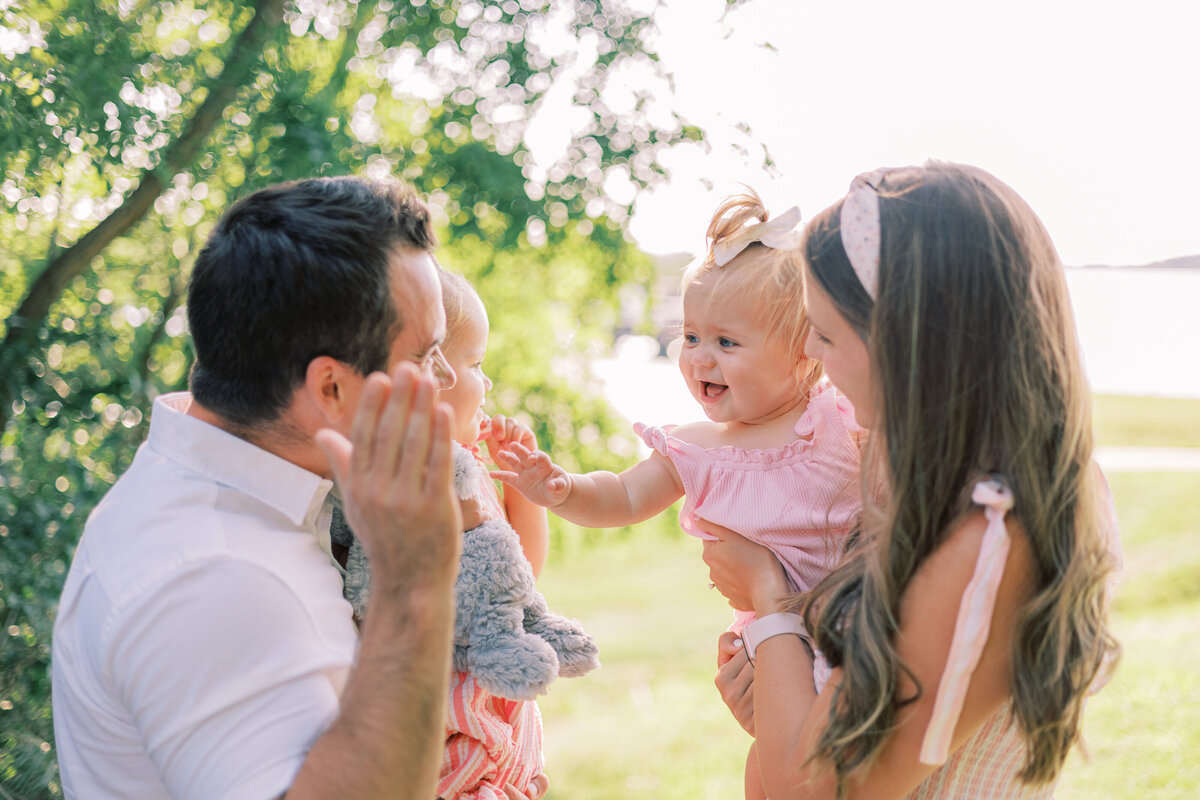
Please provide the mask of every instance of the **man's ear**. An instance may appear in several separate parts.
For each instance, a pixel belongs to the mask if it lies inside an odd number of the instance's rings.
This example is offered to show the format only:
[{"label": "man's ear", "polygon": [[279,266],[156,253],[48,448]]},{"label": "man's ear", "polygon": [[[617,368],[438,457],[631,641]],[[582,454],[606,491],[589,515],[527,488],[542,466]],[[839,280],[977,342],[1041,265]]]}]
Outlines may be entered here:
[{"label": "man's ear", "polygon": [[309,362],[305,378],[305,391],[311,401],[331,425],[338,427],[336,423],[347,417],[352,416],[357,404],[357,392],[361,377],[351,366],[329,356],[318,356]]}]

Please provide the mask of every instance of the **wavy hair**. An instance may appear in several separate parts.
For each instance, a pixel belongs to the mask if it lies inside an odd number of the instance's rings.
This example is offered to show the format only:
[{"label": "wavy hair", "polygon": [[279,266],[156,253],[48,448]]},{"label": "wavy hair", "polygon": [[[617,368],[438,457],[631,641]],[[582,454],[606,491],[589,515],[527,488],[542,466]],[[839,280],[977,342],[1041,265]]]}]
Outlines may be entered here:
[{"label": "wavy hair", "polygon": [[1033,785],[1054,781],[1079,734],[1084,698],[1106,664],[1120,653],[1107,621],[1106,580],[1113,567],[1101,516],[1101,477],[1093,462],[1091,407],[1063,269],[1046,230],[1027,204],[1011,189],[981,169],[933,162],[924,167],[889,170],[879,188],[882,245],[877,299],[873,304],[853,272],[840,240],[840,201],[809,222],[802,247],[808,272],[866,343],[870,352],[875,413],[867,455],[887,489],[877,502],[864,477],[864,524],[855,549],[814,591],[804,614],[821,650],[844,674],[815,755],[832,761],[842,790],[848,777],[870,766],[896,723],[896,710],[915,697],[898,697],[901,674],[911,674],[894,647],[901,598],[919,567],[971,509],[970,486],[980,476],[996,472],[1008,483],[1016,500],[1013,512],[1028,537],[1034,561],[1033,592],[1019,612],[1012,658],[1012,710],[1027,745],[1020,779]]},{"label": "wavy hair", "polygon": [[713,248],[722,241],[739,233],[746,225],[767,222],[769,214],[760,197],[748,186],[745,192],[725,198],[712,217],[706,233],[708,248],[706,255],[689,266],[683,276],[682,289],[685,296],[691,285],[712,275],[711,291],[729,296],[749,295],[761,311],[768,338],[779,338],[797,359],[793,367],[798,393],[806,395],[817,385],[823,374],[822,363],[803,354],[810,326],[803,304],[803,264],[799,249],[775,249],[754,241],[722,267],[714,259]]}]

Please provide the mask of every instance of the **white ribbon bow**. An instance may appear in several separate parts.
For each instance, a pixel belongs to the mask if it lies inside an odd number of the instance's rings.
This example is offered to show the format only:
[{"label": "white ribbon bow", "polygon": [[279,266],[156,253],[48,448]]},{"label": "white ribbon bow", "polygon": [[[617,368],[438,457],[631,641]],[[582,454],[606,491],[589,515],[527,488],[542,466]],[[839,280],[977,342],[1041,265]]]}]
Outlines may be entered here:
[{"label": "white ribbon bow", "polygon": [[750,244],[757,242],[774,249],[794,249],[800,246],[801,234],[797,227],[801,218],[801,211],[796,205],[777,217],[755,224],[747,226],[733,235],[721,240],[712,246],[713,261],[719,266],[724,266]]}]

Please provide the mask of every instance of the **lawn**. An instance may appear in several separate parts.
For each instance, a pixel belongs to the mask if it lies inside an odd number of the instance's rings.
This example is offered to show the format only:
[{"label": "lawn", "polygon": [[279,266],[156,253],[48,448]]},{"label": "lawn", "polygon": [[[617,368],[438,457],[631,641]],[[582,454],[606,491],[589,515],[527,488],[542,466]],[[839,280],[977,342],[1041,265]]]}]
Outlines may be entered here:
[{"label": "lawn", "polygon": [[1096,395],[1094,407],[1094,420],[1099,444],[1104,446],[1179,447],[1200,447],[1200,399],[1125,396],[1121,395]]},{"label": "lawn", "polygon": [[[570,540],[555,552],[539,584],[554,609],[580,619],[600,643],[603,668],[583,679],[558,681],[540,702],[545,720],[547,768],[551,779],[550,800],[693,800],[740,797],[743,761],[749,738],[732,720],[713,686],[716,637],[730,619],[721,596],[709,589],[698,541],[678,533],[667,535],[636,527],[632,532],[615,533],[599,544]],[[1194,798],[1200,783],[1200,657],[1200,473],[1118,473],[1109,476],[1121,520],[1126,568],[1115,611],[1115,625],[1125,652],[1114,681],[1091,701],[1085,719],[1085,738],[1091,759],[1073,753],[1056,795],[1061,800],[1104,797],[1114,800]],[[1200,402],[1100,397],[1096,402],[1099,444],[1200,446]]]}]

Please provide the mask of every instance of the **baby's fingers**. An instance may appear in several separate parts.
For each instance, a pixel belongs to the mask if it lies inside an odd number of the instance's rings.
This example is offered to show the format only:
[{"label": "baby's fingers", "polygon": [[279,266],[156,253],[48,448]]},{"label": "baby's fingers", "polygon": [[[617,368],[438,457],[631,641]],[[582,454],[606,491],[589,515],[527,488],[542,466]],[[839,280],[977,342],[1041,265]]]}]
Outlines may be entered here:
[{"label": "baby's fingers", "polygon": [[492,470],[487,474],[494,479],[499,480],[507,485],[515,485],[520,476],[517,473],[509,471],[497,470]]},{"label": "baby's fingers", "polygon": [[721,635],[718,644],[718,651],[717,664],[718,668],[723,666],[743,649],[743,643],[741,638],[734,632],[728,631]]},{"label": "baby's fingers", "polygon": [[493,433],[498,443],[503,444],[512,438],[512,420],[503,415],[497,414],[492,417],[491,422]]},{"label": "baby's fingers", "polygon": [[506,468],[510,470],[516,470],[524,467],[524,459],[511,451],[507,450],[500,450],[495,453],[495,459],[498,465]]},{"label": "baby's fingers", "polygon": [[531,456],[538,453],[526,447],[519,442],[511,442],[507,444],[504,452],[512,454],[523,461]]}]

